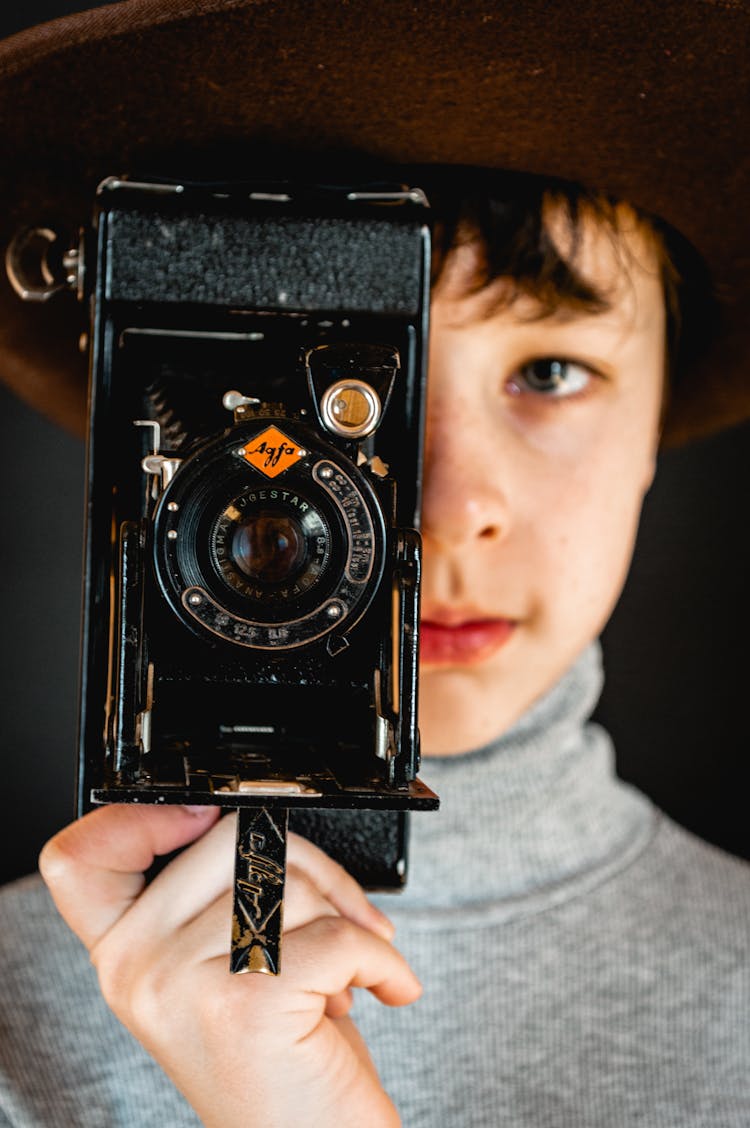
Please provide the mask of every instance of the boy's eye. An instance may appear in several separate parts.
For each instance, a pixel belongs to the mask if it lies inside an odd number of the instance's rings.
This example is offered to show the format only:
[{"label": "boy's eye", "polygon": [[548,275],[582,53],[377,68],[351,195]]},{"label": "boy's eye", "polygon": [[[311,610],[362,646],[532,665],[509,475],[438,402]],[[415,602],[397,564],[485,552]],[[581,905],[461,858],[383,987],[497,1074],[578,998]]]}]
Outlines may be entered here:
[{"label": "boy's eye", "polygon": [[519,368],[512,378],[508,386],[512,393],[532,392],[555,398],[570,396],[585,390],[593,376],[592,371],[584,365],[574,361],[556,358],[542,358],[530,362]]}]

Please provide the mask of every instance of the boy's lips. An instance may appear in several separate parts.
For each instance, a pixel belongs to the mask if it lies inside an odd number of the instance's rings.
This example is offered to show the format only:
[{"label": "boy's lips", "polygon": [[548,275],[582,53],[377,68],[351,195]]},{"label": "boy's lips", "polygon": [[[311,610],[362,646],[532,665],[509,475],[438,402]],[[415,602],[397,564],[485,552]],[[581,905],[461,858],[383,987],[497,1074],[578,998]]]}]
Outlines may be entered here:
[{"label": "boy's lips", "polygon": [[422,663],[433,665],[473,665],[486,660],[504,645],[511,637],[517,624],[515,619],[468,617],[462,619],[450,614],[439,614],[432,618],[422,618],[420,625],[420,659]]}]

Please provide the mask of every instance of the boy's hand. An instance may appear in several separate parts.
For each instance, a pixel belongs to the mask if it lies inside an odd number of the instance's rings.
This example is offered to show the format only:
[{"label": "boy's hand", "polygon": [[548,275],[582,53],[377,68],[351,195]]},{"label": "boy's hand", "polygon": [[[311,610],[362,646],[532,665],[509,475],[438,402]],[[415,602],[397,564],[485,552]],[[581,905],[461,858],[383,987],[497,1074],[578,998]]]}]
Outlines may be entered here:
[{"label": "boy's hand", "polygon": [[[296,835],[289,834],[284,917],[283,967],[280,976],[229,974],[235,817],[218,818],[217,808],[117,806],[101,807],[61,832],[43,848],[39,866],[63,917],[88,948],[105,998],[114,1012],[160,1064],[209,1128],[353,1125],[372,1128],[400,1123],[395,1109],[382,1088],[366,1048],[348,1014],[352,987],[365,987],[387,1005],[401,1005],[416,1000],[421,987],[401,955],[391,945],[392,926],[368,901],[356,881],[319,849]],[[193,842],[146,887],[143,876],[153,857]]]}]

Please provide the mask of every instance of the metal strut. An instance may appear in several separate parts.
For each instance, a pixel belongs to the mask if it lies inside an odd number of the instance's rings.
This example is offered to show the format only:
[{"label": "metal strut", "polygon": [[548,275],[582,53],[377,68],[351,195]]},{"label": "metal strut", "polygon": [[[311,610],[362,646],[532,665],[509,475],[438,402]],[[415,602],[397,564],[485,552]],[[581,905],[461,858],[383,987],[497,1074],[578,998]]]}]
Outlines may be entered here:
[{"label": "metal strut", "polygon": [[255,972],[276,975],[280,972],[280,954],[283,923],[283,901],[285,877],[288,808],[276,809],[239,807],[235,859],[234,896],[230,966],[231,973]]}]

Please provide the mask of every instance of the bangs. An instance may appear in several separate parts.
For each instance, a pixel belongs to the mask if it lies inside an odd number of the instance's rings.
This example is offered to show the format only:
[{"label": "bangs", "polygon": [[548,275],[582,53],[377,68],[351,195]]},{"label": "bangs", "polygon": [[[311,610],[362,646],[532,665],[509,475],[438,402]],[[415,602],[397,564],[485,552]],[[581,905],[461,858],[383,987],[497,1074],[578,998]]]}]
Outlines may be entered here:
[{"label": "bangs", "polygon": [[[594,218],[614,231],[615,209],[608,201],[590,194],[578,186],[520,174],[506,174],[492,177],[488,185],[478,184],[459,195],[445,195],[436,199],[438,219],[434,243],[433,285],[440,278],[448,253],[457,246],[472,245],[480,251],[477,270],[468,287],[468,293],[477,293],[501,277],[506,284],[499,305],[510,306],[521,296],[533,298],[538,307],[538,317],[542,318],[556,312],[562,305],[590,313],[605,312],[610,306],[608,296],[591,285],[576,268],[576,259],[583,233],[583,220]],[[549,229],[548,221],[551,213],[564,223],[568,252],[563,256]]]},{"label": "bangs", "polygon": [[433,245],[432,285],[439,281],[451,249],[470,244],[478,250],[476,271],[467,284],[467,294],[477,293],[502,278],[495,309],[509,307],[522,297],[534,299],[533,320],[545,318],[564,308],[591,314],[604,313],[611,307],[612,295],[594,286],[579,269],[578,256],[587,230],[594,224],[609,233],[627,274],[629,263],[622,236],[624,214],[630,227],[634,218],[659,269],[666,310],[667,371],[672,379],[706,353],[718,331],[718,306],[706,266],[691,244],[666,223],[618,200],[571,182],[528,174],[451,169],[436,183],[426,186],[436,217]]}]

